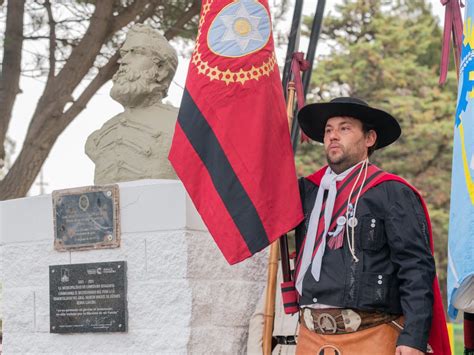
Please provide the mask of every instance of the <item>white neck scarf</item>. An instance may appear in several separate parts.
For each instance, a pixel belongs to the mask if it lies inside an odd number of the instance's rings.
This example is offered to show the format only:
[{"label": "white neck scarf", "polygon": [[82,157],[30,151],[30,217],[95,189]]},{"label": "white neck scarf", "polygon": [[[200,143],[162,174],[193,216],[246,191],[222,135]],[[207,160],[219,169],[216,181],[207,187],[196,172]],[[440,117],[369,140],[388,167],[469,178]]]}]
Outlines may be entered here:
[{"label": "white neck scarf", "polygon": [[314,257],[311,269],[311,273],[316,281],[319,282],[321,269],[322,259],[326,245],[326,239],[332,216],[337,192],[336,183],[343,180],[353,169],[360,165],[360,162],[340,174],[336,174],[328,167],[323,177],[319,186],[315,203],[311,213],[302,257],[301,264],[295,286],[300,295],[302,295],[302,285],[304,277],[312,261],[312,256],[316,240],[323,200],[324,191],[329,190],[324,211],[324,230],[322,239]]}]

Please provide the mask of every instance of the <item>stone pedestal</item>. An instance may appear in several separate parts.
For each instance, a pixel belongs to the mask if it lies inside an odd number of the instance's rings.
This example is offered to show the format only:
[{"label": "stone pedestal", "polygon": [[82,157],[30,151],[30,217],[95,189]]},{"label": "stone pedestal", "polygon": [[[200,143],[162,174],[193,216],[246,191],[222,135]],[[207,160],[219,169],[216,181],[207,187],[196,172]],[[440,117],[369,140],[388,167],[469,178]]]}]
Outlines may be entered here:
[{"label": "stone pedestal", "polygon": [[[248,322],[265,284],[267,269],[267,255],[263,252],[238,265],[229,266],[215,245],[179,181],[167,180],[143,180],[119,184],[120,192],[122,241],[120,248],[69,252],[58,252],[53,249],[53,214],[50,195],[0,202],[0,268],[3,286],[2,304],[4,345],[5,354],[42,353],[54,354],[79,353],[96,354],[115,353],[154,354],[239,354],[245,352]],[[84,263],[123,260],[127,261],[128,295],[128,333],[50,334],[49,329],[49,265]]]}]

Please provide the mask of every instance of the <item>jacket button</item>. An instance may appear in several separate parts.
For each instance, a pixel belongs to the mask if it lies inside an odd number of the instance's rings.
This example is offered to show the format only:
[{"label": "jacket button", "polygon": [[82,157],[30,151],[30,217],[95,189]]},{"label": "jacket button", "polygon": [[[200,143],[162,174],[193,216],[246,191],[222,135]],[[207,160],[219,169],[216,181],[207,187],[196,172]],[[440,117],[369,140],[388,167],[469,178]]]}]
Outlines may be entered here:
[{"label": "jacket button", "polygon": [[382,275],[378,275],[378,279],[380,280],[384,277]]},{"label": "jacket button", "polygon": [[382,284],[382,280],[379,280],[378,283],[380,286]]},{"label": "jacket button", "polygon": [[313,302],[316,303],[317,303],[318,299],[317,298],[313,298]]}]

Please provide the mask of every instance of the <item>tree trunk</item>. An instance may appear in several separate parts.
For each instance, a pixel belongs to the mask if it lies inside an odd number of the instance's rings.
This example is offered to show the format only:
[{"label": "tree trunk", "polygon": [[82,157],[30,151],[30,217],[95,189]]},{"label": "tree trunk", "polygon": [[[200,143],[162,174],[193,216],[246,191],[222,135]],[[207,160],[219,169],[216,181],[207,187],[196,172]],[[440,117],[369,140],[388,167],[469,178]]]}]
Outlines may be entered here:
[{"label": "tree trunk", "polygon": [[[0,141],[5,143],[6,133],[11,119],[11,115],[16,96],[19,92],[19,82],[21,71],[21,60],[23,37],[23,28],[24,6],[25,0],[16,0],[14,1],[9,1],[7,7],[7,16],[4,43],[4,49],[2,65],[2,70],[0,78]],[[5,148],[3,143],[0,146],[0,160],[3,162],[5,158]],[[3,165],[1,162],[0,167]]]},{"label": "tree trunk", "polygon": [[[34,143],[25,141],[23,148],[9,172],[1,182],[0,195],[0,200],[4,200],[22,196],[25,196],[34,181],[50,151],[56,139],[45,142],[44,139],[37,139]],[[21,175],[21,179],[17,178]]]},{"label": "tree trunk", "polygon": [[62,102],[47,102],[43,101],[43,105],[38,104],[38,109],[31,121],[44,123],[40,128],[42,133],[35,136],[30,129],[18,158],[17,158],[5,177],[0,183],[0,200],[10,199],[25,196],[35,180],[59,135],[63,132],[76,116],[82,111],[93,96],[105,83],[111,79],[118,66],[117,62],[118,54],[115,54],[109,61],[99,72],[86,88],[80,96],[66,112],[62,113],[62,109],[64,105]]},{"label": "tree trunk", "polygon": [[[116,25],[129,21],[142,22],[153,15],[153,11],[157,5],[157,0],[148,2],[148,6],[144,7],[147,2],[141,0],[113,20],[113,4],[115,0],[102,0],[97,2],[95,10],[86,33],[80,42],[73,50],[66,63],[59,73],[55,76],[50,75],[46,84],[43,94],[39,100],[29,126],[23,147],[17,159],[0,184],[0,200],[16,198],[25,196],[35,179],[58,137],[71,122],[85,107],[91,98],[104,83],[110,80],[118,67],[117,61],[119,57],[118,52],[112,56],[107,64],[101,68],[96,76],[67,110],[65,110],[66,104],[72,101],[72,94],[93,66],[95,60],[99,54],[102,46],[117,30]],[[198,0],[177,20],[176,25],[166,33],[166,37],[170,39],[180,33],[174,27],[181,28],[199,12],[199,1]],[[140,16],[136,16],[139,12],[139,5],[143,6]],[[8,3],[16,3],[15,0]]]}]

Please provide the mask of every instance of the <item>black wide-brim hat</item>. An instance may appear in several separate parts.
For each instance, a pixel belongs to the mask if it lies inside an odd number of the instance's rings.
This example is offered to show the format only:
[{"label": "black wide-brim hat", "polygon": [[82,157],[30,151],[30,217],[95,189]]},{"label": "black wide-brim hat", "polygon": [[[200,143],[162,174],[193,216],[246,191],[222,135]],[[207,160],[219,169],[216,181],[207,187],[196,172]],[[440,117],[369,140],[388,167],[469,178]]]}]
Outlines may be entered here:
[{"label": "black wide-brim hat", "polygon": [[376,149],[382,148],[389,145],[397,140],[401,134],[401,129],[399,124],[393,116],[382,110],[371,107],[364,101],[356,98],[346,97],[341,97],[334,99],[327,103],[315,103],[304,106],[298,113],[298,119],[301,129],[307,136],[316,141],[323,143],[325,128],[328,119],[338,116],[347,116],[355,118],[368,124],[370,128],[375,130],[377,134],[377,138]]}]

